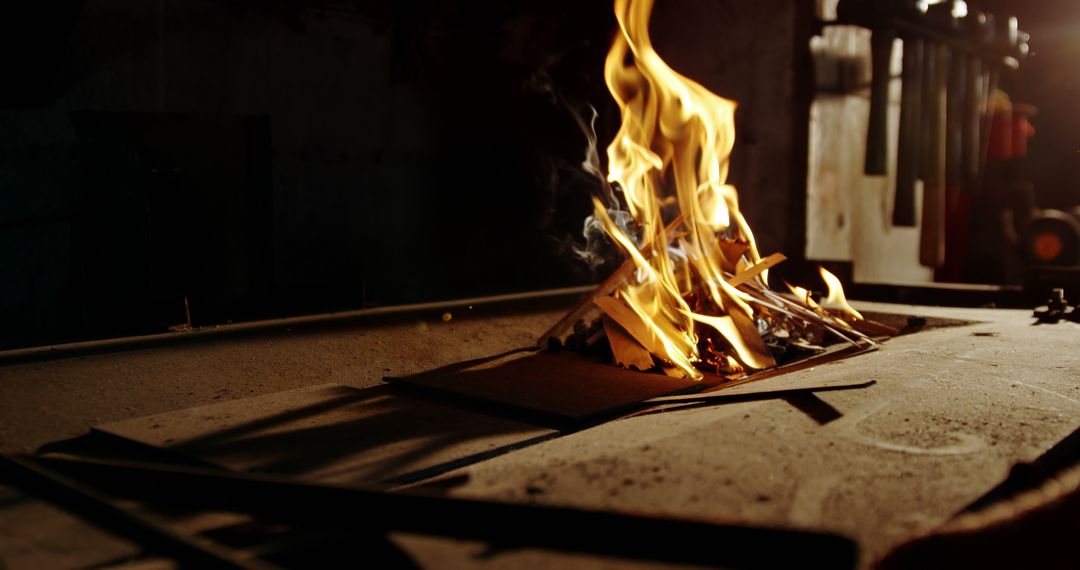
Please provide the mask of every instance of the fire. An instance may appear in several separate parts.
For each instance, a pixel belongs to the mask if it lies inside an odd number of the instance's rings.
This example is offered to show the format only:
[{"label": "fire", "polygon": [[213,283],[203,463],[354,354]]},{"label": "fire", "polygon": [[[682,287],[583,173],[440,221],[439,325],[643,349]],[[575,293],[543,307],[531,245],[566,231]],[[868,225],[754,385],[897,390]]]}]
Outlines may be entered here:
[{"label": "fire", "polygon": [[834,311],[846,316],[850,320],[864,320],[863,316],[847,302],[845,293],[839,278],[824,268],[819,266],[819,272],[826,285],[828,292],[824,301],[820,305],[812,299],[810,291],[802,287],[786,284],[789,289],[799,302],[812,309],[821,311],[826,310]]},{"label": "fire", "polygon": [[840,281],[837,277],[822,267],[819,268],[820,273],[828,288],[828,294],[822,305],[829,309],[836,310],[855,320],[863,320],[863,316],[848,303],[846,297],[844,290]]},{"label": "fire", "polygon": [[[734,116],[737,103],[721,97],[669,67],[652,46],[648,28],[654,0],[614,0],[619,29],[605,62],[605,81],[621,112],[621,127],[607,149],[607,179],[634,223],[632,229],[616,223],[608,209],[614,207],[594,198],[595,216],[608,236],[627,253],[635,270],[613,296],[622,303],[605,302],[597,305],[652,354],[673,367],[672,372],[697,379],[703,378],[699,366],[758,370],[776,365],[761,335],[775,319],[804,318],[820,309],[804,301],[795,306],[767,288],[767,267],[778,260],[763,261],[747,221],[740,212],[736,189],[726,182],[735,135]],[[853,316],[858,314],[847,305],[838,281],[828,273],[829,301]]]}]

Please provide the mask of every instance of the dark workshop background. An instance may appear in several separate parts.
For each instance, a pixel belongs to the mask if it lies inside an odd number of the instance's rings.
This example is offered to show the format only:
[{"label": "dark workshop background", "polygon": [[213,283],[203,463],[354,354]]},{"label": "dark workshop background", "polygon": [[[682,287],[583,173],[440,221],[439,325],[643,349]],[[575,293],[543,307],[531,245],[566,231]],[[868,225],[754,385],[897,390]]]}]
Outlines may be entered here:
[{"label": "dark workshop background", "polygon": [[[602,81],[602,63],[615,27],[609,1],[342,0],[277,2],[268,0],[65,0],[3,7],[0,59],[4,72],[0,117],[0,348],[161,331],[186,322],[185,297],[195,326],[297,314],[531,290],[586,283],[597,278],[567,251],[589,211],[590,183],[579,173],[585,142],[569,113],[544,90],[550,84],[575,104],[592,103],[601,111],[602,140],[615,130],[618,119]],[[795,163],[799,126],[793,106],[795,41],[808,38],[812,8],[780,0],[753,2],[662,2],[656,18],[657,39],[686,72],[743,104],[738,175],[743,186],[764,188],[785,212],[797,175],[774,165]],[[776,245],[786,238],[784,219],[762,219],[758,230]],[[745,24],[721,35],[724,21]]]},{"label": "dark workshop background", "polygon": [[1033,181],[1039,207],[1069,210],[1080,206],[1080,3],[1072,0],[1041,0],[1037,2],[1025,2],[1017,0],[984,0],[978,4],[995,13],[1017,15],[1022,29],[1031,33],[1034,56],[1023,63],[1017,73],[1003,75],[1002,86],[1014,101],[1034,104],[1039,113],[1032,119],[1037,134],[1031,139],[1026,175]]},{"label": "dark workshop background", "polygon": [[[565,107],[552,101],[549,85],[574,104],[597,106],[601,141],[607,141],[619,122],[602,81],[602,64],[614,27],[610,0],[59,0],[47,3],[8,3],[0,15],[0,349],[161,331],[186,323],[185,300],[194,326],[329,311],[550,288],[593,282],[597,276],[568,252],[588,213],[591,184],[577,169],[585,142]],[[659,0],[652,27],[658,47],[674,67],[740,104],[732,177],[763,250],[799,256],[804,242],[807,119],[813,80],[808,47],[816,13],[812,0]],[[1043,108],[1035,150],[1061,173],[1057,185],[1038,179],[1040,198],[1072,200],[1076,176],[1077,88],[1074,58],[1080,51],[1080,14],[1069,0],[994,3],[994,9],[1019,13],[1040,57],[1024,69],[1023,98]]]}]

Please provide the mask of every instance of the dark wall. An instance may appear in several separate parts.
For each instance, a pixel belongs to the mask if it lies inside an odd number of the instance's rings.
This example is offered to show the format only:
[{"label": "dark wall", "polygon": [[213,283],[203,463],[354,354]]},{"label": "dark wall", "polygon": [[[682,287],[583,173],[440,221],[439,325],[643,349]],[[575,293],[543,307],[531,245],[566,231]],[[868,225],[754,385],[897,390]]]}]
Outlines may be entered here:
[{"label": "dark wall", "polygon": [[1064,208],[1080,206],[1080,91],[1080,3],[1070,0],[1042,0],[1035,2],[1012,0],[983,0],[979,5],[998,14],[1010,14],[1019,17],[1020,28],[1031,33],[1031,45],[1034,55],[1023,63],[1018,71],[1003,74],[1002,84],[1013,100],[1033,104],[1038,107],[1038,114],[1032,121],[1038,131],[1030,143],[1028,174],[1033,180],[1039,205],[1045,207]]},{"label": "dark wall", "polygon": [[[577,170],[585,143],[570,116],[545,90],[552,85],[570,101],[597,105],[602,142],[617,128],[618,117],[602,83],[602,63],[614,26],[610,2],[398,0],[278,2],[267,0],[85,0],[26,10],[10,19],[4,68],[17,87],[0,98],[0,171],[5,187],[0,200],[0,254],[6,272],[0,300],[6,323],[0,347],[154,331],[190,321],[198,325],[299,313],[537,289],[589,282],[597,277],[567,252],[589,210],[590,181]],[[661,1],[653,24],[659,47],[674,66],[721,94],[741,101],[733,176],[764,249],[798,252],[805,162],[805,105],[800,102],[810,2]]]},{"label": "dark wall", "polygon": [[801,257],[805,249],[805,206],[809,108],[813,90],[809,43],[814,30],[813,2],[716,0],[658,1],[653,23],[656,45],[673,67],[721,96],[737,101],[736,124],[737,141],[732,156],[731,182],[739,189],[740,203],[764,255],[781,251],[791,258]]}]

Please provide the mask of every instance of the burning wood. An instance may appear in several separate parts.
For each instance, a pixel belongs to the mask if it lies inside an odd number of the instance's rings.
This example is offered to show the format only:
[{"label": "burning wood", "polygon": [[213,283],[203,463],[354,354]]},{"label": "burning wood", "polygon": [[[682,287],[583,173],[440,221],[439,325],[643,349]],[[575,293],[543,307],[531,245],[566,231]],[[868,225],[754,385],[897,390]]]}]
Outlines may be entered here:
[{"label": "burning wood", "polygon": [[[539,340],[542,348],[560,346],[558,339],[577,323],[583,323],[567,342],[575,346],[594,345],[599,334],[607,338],[615,363],[628,368],[658,368],[669,374],[701,380],[705,372],[735,377],[772,367],[790,351],[817,351],[828,337],[858,345],[873,345],[868,333],[881,333],[880,327],[862,325],[864,318],[846,303],[838,278],[821,269],[829,294],[819,306],[804,288],[792,288],[793,297],[779,294],[768,287],[768,270],[785,259],[781,253],[762,258],[749,226],[739,209],[737,192],[726,180],[734,136],[734,102],[721,98],[668,66],[652,47],[648,29],[653,0],[615,0],[615,12],[620,27],[604,65],[607,86],[622,112],[622,127],[608,147],[602,198],[594,198],[594,213],[587,225],[596,226],[629,257],[625,263]],[[592,148],[585,169],[600,174],[598,155]]]},{"label": "burning wood", "polygon": [[604,318],[603,323],[605,336],[609,343],[614,357],[614,363],[625,368],[643,371],[651,370],[655,365],[652,354],[640,344],[636,342],[628,332],[610,318]]}]

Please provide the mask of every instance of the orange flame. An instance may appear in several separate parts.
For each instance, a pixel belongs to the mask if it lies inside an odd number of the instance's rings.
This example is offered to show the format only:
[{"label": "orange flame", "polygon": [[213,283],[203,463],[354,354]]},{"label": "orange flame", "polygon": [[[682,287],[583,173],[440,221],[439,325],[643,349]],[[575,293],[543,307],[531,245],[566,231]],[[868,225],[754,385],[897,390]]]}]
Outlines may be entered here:
[{"label": "orange flame", "polygon": [[[760,338],[746,338],[757,334],[749,295],[730,285],[727,276],[761,261],[751,230],[739,210],[736,189],[726,182],[734,135],[735,103],[716,95],[670,68],[655,51],[647,29],[654,0],[615,0],[615,11],[620,30],[606,59],[605,78],[610,91],[621,110],[622,126],[608,148],[608,179],[620,193],[641,234],[638,242],[613,222],[602,202],[594,199],[596,216],[606,231],[630,256],[637,270],[635,277],[617,293],[641,321],[655,345],[646,347],[693,379],[703,377],[693,364],[700,360],[696,323],[716,330],[732,347],[741,364],[756,370],[774,365]],[[681,254],[673,257],[665,227],[665,209],[669,220],[681,215],[684,236],[679,243]],[[748,244],[745,260],[730,260],[721,250],[720,235]],[[685,300],[695,283],[701,286],[701,295],[711,305],[709,314],[697,311]]]},{"label": "orange flame", "polygon": [[[674,367],[672,372],[700,380],[704,376],[696,367],[708,365],[727,371],[759,370],[775,365],[759,329],[787,332],[783,327],[771,329],[779,320],[813,322],[847,342],[873,342],[811,299],[807,290],[793,287],[797,303],[768,290],[767,269],[784,258],[777,254],[762,260],[751,231],[739,208],[737,191],[726,180],[734,139],[734,102],[718,96],[670,68],[655,51],[647,30],[654,0],[614,0],[619,30],[605,62],[605,80],[621,112],[622,126],[607,149],[609,181],[636,225],[631,230],[614,222],[606,204],[594,198],[595,216],[605,231],[628,255],[635,270],[611,297],[595,298],[594,303],[652,354]],[[862,318],[847,302],[837,277],[821,269],[830,293],[824,304],[858,320]]]},{"label": "orange flame", "polygon": [[840,312],[855,320],[863,320],[863,316],[848,303],[847,299],[840,280],[833,274],[822,267],[819,267],[819,271],[828,288],[827,298],[821,303],[825,308]]}]

